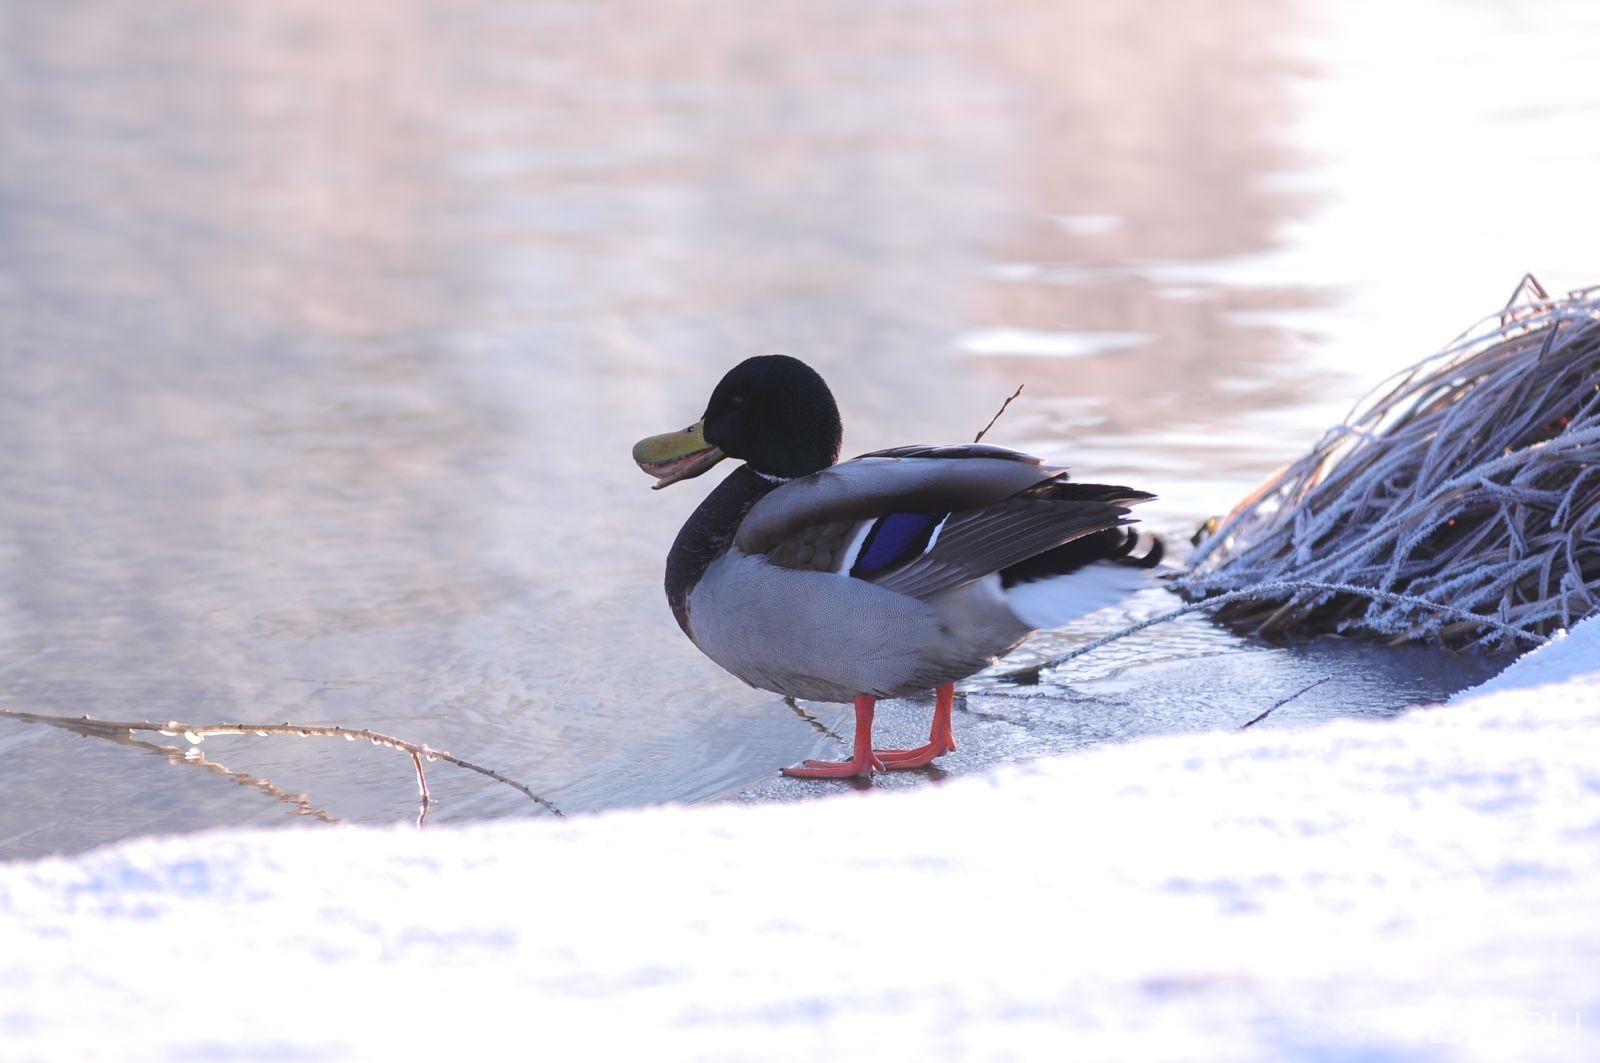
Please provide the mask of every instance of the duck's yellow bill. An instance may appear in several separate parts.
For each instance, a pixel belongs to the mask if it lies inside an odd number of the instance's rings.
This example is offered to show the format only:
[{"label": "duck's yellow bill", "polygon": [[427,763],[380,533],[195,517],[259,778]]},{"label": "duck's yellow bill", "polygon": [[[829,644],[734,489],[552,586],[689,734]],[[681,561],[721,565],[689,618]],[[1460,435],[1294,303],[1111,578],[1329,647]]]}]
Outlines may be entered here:
[{"label": "duck's yellow bill", "polygon": [[703,474],[726,456],[719,448],[706,442],[704,436],[704,422],[700,421],[686,429],[648,437],[635,444],[632,453],[635,461],[644,472],[658,479],[652,488],[656,489]]}]

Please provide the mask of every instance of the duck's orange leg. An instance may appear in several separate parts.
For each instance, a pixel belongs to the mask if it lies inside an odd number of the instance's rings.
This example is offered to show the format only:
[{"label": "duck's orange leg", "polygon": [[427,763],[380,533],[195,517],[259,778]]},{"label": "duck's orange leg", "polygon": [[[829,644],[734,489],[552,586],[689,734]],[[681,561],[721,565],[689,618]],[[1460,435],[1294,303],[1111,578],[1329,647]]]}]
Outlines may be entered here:
[{"label": "duck's orange leg", "polygon": [[890,749],[874,751],[887,770],[903,770],[925,766],[944,753],[957,749],[952,730],[954,683],[940,686],[936,689],[936,704],[928,744],[911,749]]},{"label": "duck's orange leg", "polygon": [[831,778],[868,777],[875,771],[884,770],[885,765],[872,750],[872,730],[876,698],[868,695],[859,695],[854,699],[856,722],[853,756],[850,760],[836,762],[810,759],[799,765],[782,769],[784,775],[803,778]]}]

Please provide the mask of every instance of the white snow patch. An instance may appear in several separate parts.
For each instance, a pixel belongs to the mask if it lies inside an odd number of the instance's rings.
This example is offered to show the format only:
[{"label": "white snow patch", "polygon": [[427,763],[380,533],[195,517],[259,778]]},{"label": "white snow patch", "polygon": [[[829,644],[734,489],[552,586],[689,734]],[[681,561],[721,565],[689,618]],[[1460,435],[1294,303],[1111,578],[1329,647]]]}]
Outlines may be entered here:
[{"label": "white snow patch", "polygon": [[1459,693],[1450,699],[1453,704],[1500,691],[1525,690],[1545,685],[1557,685],[1574,680],[1574,667],[1581,669],[1586,659],[1589,669],[1600,670],[1600,631],[1594,618],[1576,626],[1572,632],[1558,632],[1551,641],[1524,654],[1500,673],[1476,687]]},{"label": "white snow patch", "polygon": [[1591,620],[1460,702],[1379,722],[1347,721],[1309,731],[1169,736],[1011,768],[905,794],[855,794],[787,805],[642,809],[568,820],[502,821],[446,830],[231,831],[122,843],[72,859],[0,864],[0,1041],[5,1059],[421,1059],[502,1055],[544,1058],[726,1059],[1209,1058],[1250,1059],[1596,1059],[1600,1051],[1600,620]]}]

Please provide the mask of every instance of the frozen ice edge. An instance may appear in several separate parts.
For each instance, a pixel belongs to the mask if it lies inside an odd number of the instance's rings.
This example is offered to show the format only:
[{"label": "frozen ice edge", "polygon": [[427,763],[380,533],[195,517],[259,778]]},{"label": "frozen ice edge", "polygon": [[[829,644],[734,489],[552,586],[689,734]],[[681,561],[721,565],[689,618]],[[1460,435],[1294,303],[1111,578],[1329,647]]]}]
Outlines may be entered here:
[{"label": "frozen ice edge", "polygon": [[511,1051],[554,1058],[1015,1058],[1594,1059],[1600,1038],[1600,620],[1590,620],[1451,705],[1377,722],[1343,721],[1311,730],[1166,736],[1017,766],[910,792],[770,805],[640,809],[566,820],[503,821],[445,830],[224,831],[123,843],[73,858],[0,865],[0,1045],[5,1059],[404,1059]]}]

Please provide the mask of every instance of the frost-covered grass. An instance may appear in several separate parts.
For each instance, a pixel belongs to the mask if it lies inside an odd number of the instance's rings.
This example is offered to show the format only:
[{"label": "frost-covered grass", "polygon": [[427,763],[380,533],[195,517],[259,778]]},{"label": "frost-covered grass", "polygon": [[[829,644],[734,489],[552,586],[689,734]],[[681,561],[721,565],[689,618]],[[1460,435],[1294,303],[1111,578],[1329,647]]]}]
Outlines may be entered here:
[{"label": "frost-covered grass", "polygon": [[1170,736],[1051,759],[904,794],[852,794],[795,804],[641,809],[562,821],[533,819],[426,831],[356,828],[285,832],[236,831],[128,842],[71,859],[0,865],[0,1057],[22,1059],[398,1059],[475,1057],[695,1059],[1287,1058],[1594,1059],[1600,1050],[1600,621],[1588,621],[1457,703],[1382,722],[1342,722],[1309,731]]},{"label": "frost-covered grass", "polygon": [[[1198,547],[1186,592],[1201,596],[1261,586],[1259,600],[1224,604],[1216,615],[1237,626],[1269,634],[1339,631],[1456,643],[1505,641],[1504,624],[1535,635],[1561,629],[1600,608],[1600,459],[1600,288],[1553,299],[1527,277],[1503,313],[1380,386],[1309,451],[1246,498]],[[1286,579],[1331,582],[1389,592],[1390,598],[1329,591],[1287,594],[1270,586]],[[1393,597],[1395,593],[1455,608],[1454,614]],[[1460,617],[1462,610],[1499,622],[1499,628]]]}]

